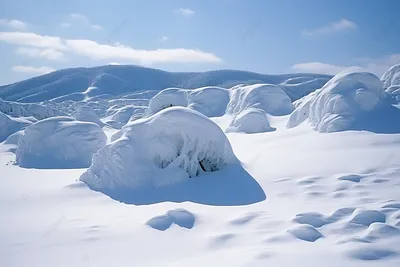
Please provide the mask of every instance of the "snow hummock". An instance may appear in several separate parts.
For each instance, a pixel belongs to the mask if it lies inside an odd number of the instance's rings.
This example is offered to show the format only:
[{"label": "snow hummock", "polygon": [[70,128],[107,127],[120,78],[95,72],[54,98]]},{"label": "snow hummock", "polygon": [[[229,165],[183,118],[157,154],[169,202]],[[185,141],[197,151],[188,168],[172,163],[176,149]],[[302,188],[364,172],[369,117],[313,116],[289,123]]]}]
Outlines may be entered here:
[{"label": "snow hummock", "polygon": [[400,86],[400,64],[396,64],[398,65],[395,65],[390,68],[382,75],[381,80],[383,83],[383,87],[386,89],[392,86]]},{"label": "snow hummock", "polygon": [[302,100],[290,117],[287,126],[288,128],[295,127],[308,118],[311,125],[314,129],[320,132],[334,132],[353,129],[380,128],[383,121],[388,115],[393,121],[394,126],[399,118],[400,111],[392,106],[387,99],[387,95],[383,89],[381,80],[373,74],[364,72],[345,71],[338,74],[329,81],[321,90],[317,90],[314,94],[307,96]]},{"label": "snow hummock", "polygon": [[9,136],[23,128],[31,124],[32,123],[28,120],[21,118],[14,118],[7,115],[2,112],[0,112],[0,142],[2,142],[8,138]]},{"label": "snow hummock", "polygon": [[150,116],[157,113],[158,112],[169,107],[177,106],[186,107],[188,106],[187,90],[183,89],[175,88],[168,88],[161,91],[150,100],[148,108],[146,112],[146,116]]},{"label": "snow hummock", "polygon": [[118,189],[146,187],[158,187],[181,182],[204,173],[218,170],[229,164],[237,161],[227,138],[220,128],[205,116],[198,112],[182,107],[172,107],[163,110],[150,117],[130,122],[112,137],[112,142],[98,151],[94,156],[92,164],[88,170],[81,176],[80,180],[88,184],[92,189]]},{"label": "snow hummock", "polygon": [[241,132],[250,134],[253,133],[257,133],[266,132],[274,130],[270,125],[268,120],[267,115],[263,110],[256,108],[248,108],[240,113],[236,116],[232,120],[225,132]]},{"label": "snow hummock", "polygon": [[81,168],[88,167],[91,162],[92,155],[98,150],[106,144],[107,137],[98,125],[93,123],[76,121],[69,117],[53,117],[38,122],[31,125],[24,130],[24,135],[20,135],[16,152],[16,161],[19,166],[30,168]]},{"label": "snow hummock", "polygon": [[100,127],[104,126],[104,124],[99,118],[95,112],[88,106],[82,106],[78,108],[78,109],[73,115],[74,118],[79,121],[90,122],[94,123],[100,126]]}]

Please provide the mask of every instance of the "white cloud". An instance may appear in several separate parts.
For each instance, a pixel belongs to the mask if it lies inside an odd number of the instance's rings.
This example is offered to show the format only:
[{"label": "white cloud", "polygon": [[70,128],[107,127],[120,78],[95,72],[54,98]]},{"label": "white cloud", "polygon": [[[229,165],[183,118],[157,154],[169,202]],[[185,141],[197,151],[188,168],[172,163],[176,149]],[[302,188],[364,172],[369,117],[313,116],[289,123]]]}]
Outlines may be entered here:
[{"label": "white cloud", "polygon": [[61,22],[60,27],[65,28],[70,28],[71,26],[71,24],[69,23],[62,23]]},{"label": "white cloud", "polygon": [[311,36],[328,34],[336,32],[339,32],[351,30],[355,30],[358,28],[357,27],[356,23],[344,18],[340,20],[314,29],[308,30],[306,30],[302,31],[302,34],[307,36]]},{"label": "white cloud", "polygon": [[165,42],[169,40],[169,37],[167,36],[162,36],[160,39],[160,41]]},{"label": "white cloud", "polygon": [[48,67],[43,66],[41,67],[25,66],[17,65],[19,66],[14,66],[10,69],[15,72],[27,73],[34,74],[44,74],[49,73],[55,71],[55,69]]},{"label": "white cloud", "polygon": [[119,44],[110,45],[104,44],[100,44],[91,40],[65,40],[58,37],[43,36],[33,33],[11,32],[0,32],[0,41],[6,42],[10,44],[27,47],[37,48],[41,51],[33,50],[28,52],[25,48],[22,53],[33,55],[44,53],[43,50],[46,50],[46,56],[49,57],[52,55],[56,57],[58,51],[61,57],[61,52],[66,53],[72,53],[78,55],[87,57],[93,60],[121,61],[125,62],[145,64],[164,63],[168,62],[173,63],[194,63],[202,62],[217,63],[221,61],[217,56],[211,53],[195,49],[186,49],[182,48],[170,49],[141,50]]},{"label": "white cloud", "polygon": [[17,30],[23,31],[27,29],[27,24],[19,20],[14,20],[0,19],[0,26],[3,26]]},{"label": "white cloud", "polygon": [[188,8],[177,8],[179,9],[175,9],[175,13],[176,12],[184,16],[191,16],[195,14],[196,13],[192,10]]},{"label": "white cloud", "polygon": [[364,71],[368,72],[373,73],[380,77],[382,74],[392,66],[400,63],[400,54],[393,54],[378,59],[366,58],[359,60],[360,64],[353,66],[348,66],[336,65],[318,62],[312,62],[296,64],[291,67],[293,70],[301,72],[309,72],[316,73],[329,74],[334,75],[344,70],[353,70]]},{"label": "white cloud", "polygon": [[61,52],[57,50],[50,48],[43,49],[28,47],[20,47],[16,49],[16,54],[30,56],[28,57],[45,58],[51,60],[63,60],[65,55]]},{"label": "white cloud", "polygon": [[69,17],[71,21],[77,22],[80,24],[93,29],[96,30],[101,30],[103,29],[100,25],[92,24],[90,20],[85,16],[81,14],[75,13],[71,14],[70,13]]}]

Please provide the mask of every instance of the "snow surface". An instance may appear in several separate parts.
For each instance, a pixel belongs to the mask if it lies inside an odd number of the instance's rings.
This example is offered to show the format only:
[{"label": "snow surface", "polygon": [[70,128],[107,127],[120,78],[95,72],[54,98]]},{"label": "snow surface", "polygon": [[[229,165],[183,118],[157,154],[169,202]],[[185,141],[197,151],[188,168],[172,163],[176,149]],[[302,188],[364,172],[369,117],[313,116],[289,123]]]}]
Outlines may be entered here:
[{"label": "snow surface", "polygon": [[[107,125],[102,128],[93,123],[76,121],[70,118],[54,118],[40,121],[8,137],[8,141],[0,144],[0,266],[30,266],[34,267],[59,266],[230,266],[254,266],[399,267],[400,262],[400,132],[397,114],[399,105],[393,106],[374,76],[359,73],[351,76],[335,77],[326,87],[297,101],[281,86],[301,84],[318,78],[305,74],[271,76],[294,102],[296,110],[289,115],[270,115],[262,104],[268,102],[261,93],[252,102],[240,97],[236,103],[254,103],[235,113],[227,114],[223,91],[210,90],[211,94],[201,92],[199,103],[213,108],[212,114],[223,114],[215,117],[184,107],[170,107],[146,118],[141,118],[141,113],[158,90],[177,85],[166,84],[161,89],[162,81],[155,79],[147,82],[141,74],[132,76],[139,84],[137,88],[154,91],[129,92],[116,96],[104,94],[76,101],[46,101],[38,105],[61,111],[71,116],[82,106],[89,106],[103,122],[110,121],[121,126],[133,107],[141,110],[120,131]],[[0,94],[15,99],[27,96],[34,100],[33,94],[48,100],[49,95],[56,95],[51,88],[62,96],[70,97],[72,89],[66,89],[56,76],[70,75],[72,80],[82,77],[82,88],[87,87],[89,69],[84,68],[57,72],[0,89]],[[310,104],[337,103],[347,103],[356,119],[351,130],[323,134],[304,123],[318,109]],[[225,143],[232,163],[214,172],[201,172],[199,176],[188,178],[190,170],[173,166],[161,170],[162,159],[182,159],[205,148],[209,152],[221,152]],[[54,166],[52,160],[63,154],[58,148],[86,147],[96,141],[97,134],[108,143],[95,154],[93,164],[87,169]],[[270,127],[277,130],[255,134],[223,132],[238,115],[257,109],[257,114],[266,116]],[[46,168],[22,168],[16,164],[15,148],[23,140],[33,141],[25,144],[36,148],[37,155],[48,153],[41,161]],[[224,75],[224,81],[242,81],[243,85],[262,83],[256,76],[240,72],[209,72],[207,76],[195,74],[188,84],[205,83]],[[105,76],[96,85],[98,89],[109,93],[115,78]],[[138,172],[145,183],[157,181],[155,186],[129,188],[125,185],[137,185]],[[132,73],[124,77],[124,68],[112,68],[112,75],[127,81]],[[119,123],[111,118],[125,107],[129,110]],[[124,189],[93,188],[92,184],[106,187],[115,182]],[[48,79],[48,92],[39,90],[44,78]],[[39,125],[38,134],[31,135],[27,129]],[[7,118],[32,123],[32,118],[13,118],[8,114]],[[372,100],[379,95],[385,95],[375,107]],[[88,174],[95,169],[99,171],[98,180]],[[259,126],[255,117],[244,122]],[[87,157],[85,153],[72,153],[80,159]],[[90,178],[90,184],[79,181],[80,177]],[[185,160],[193,163],[198,171],[198,160]],[[363,107],[372,108],[367,112],[360,112]],[[217,143],[213,146],[204,145],[212,141]],[[295,125],[288,130],[289,120]],[[244,86],[236,85],[231,92]],[[161,72],[157,78],[161,79],[165,73]],[[60,130],[49,131],[53,126]],[[26,93],[28,84],[32,90]],[[153,175],[152,170],[162,175]]]},{"label": "snow surface", "polygon": [[397,64],[388,69],[382,76],[381,79],[383,83],[383,87],[386,88],[388,88],[392,86],[400,86],[400,64]]},{"label": "snow surface", "polygon": [[124,126],[122,130],[112,136],[111,143],[101,149],[94,155],[92,164],[88,170],[81,176],[80,180],[88,184],[92,189],[133,189],[143,187],[160,187],[182,182],[206,172],[216,171],[228,164],[235,164],[236,160],[228,140],[223,132],[216,124],[200,113],[183,107],[172,107],[163,110],[148,118],[134,121]]},{"label": "snow surface", "polygon": [[16,153],[16,162],[19,166],[29,168],[84,168],[90,165],[93,153],[94,153],[106,144],[107,137],[98,125],[92,123],[76,121],[69,117],[54,117],[45,119],[31,125],[24,130],[24,134],[19,137]]}]

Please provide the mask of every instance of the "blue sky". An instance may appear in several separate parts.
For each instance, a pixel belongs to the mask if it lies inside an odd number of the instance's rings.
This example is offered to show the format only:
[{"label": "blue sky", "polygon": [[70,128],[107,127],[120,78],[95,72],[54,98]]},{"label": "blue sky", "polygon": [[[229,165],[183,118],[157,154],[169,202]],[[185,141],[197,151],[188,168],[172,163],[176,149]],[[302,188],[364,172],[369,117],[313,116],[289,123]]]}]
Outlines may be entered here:
[{"label": "blue sky", "polygon": [[334,74],[346,68],[360,68],[380,75],[390,66],[400,62],[400,21],[398,17],[400,0],[331,1],[311,0],[300,1],[290,0],[205,0],[201,1],[155,0],[137,1],[121,0],[105,1],[79,0],[60,1],[46,0],[0,0],[0,84],[9,83],[62,68],[111,64],[137,64],[172,71],[198,71],[218,69],[238,69],[273,74],[295,72],[313,72]]}]

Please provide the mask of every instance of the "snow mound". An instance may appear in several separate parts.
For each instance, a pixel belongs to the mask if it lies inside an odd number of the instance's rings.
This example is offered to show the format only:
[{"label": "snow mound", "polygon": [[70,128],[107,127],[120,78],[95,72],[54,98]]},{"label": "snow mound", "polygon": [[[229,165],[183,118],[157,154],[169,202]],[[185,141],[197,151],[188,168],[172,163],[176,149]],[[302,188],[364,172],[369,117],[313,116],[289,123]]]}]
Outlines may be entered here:
[{"label": "snow mound", "polygon": [[130,122],[111,138],[111,143],[101,149],[94,155],[92,165],[79,179],[94,189],[132,189],[142,187],[158,187],[181,182],[205,172],[210,172],[218,170],[229,164],[237,162],[228,139],[220,128],[213,122],[201,113],[182,107],[174,107],[165,109],[150,117]]},{"label": "snow mound", "polygon": [[104,123],[100,121],[100,120],[96,113],[88,106],[82,106],[78,108],[78,109],[73,115],[74,118],[79,121],[87,122],[91,122],[96,124],[100,126],[100,127],[104,126]]},{"label": "snow mound", "polygon": [[306,225],[302,225],[294,227],[293,227],[287,230],[288,232],[297,238],[304,241],[310,242],[314,242],[323,236],[319,231],[312,226],[310,225],[304,224]]},{"label": "snow mound", "polygon": [[366,226],[369,226],[374,223],[377,222],[385,223],[386,221],[386,215],[376,210],[356,209],[352,215],[351,219],[350,217],[350,222],[353,223]]},{"label": "snow mound", "polygon": [[154,217],[147,221],[146,224],[152,228],[157,230],[164,231],[168,229],[173,223],[183,228],[185,228],[189,229],[193,228],[195,221],[195,216],[190,212],[184,209],[175,209],[167,212],[167,214]]},{"label": "snow mound", "polygon": [[146,112],[146,116],[150,116],[168,107],[177,106],[187,107],[193,110],[195,110],[209,117],[214,117],[221,116],[225,114],[226,107],[229,102],[229,92],[227,89],[216,87],[203,87],[192,90],[173,88],[168,88],[161,91],[150,100],[148,108]]},{"label": "snow mound", "polygon": [[19,130],[21,131],[18,131],[14,133],[9,136],[8,137],[4,142],[4,144],[17,145],[22,135],[24,135],[24,131],[23,130]]},{"label": "snow mound", "polygon": [[98,150],[106,144],[107,138],[99,126],[93,123],[76,121],[69,117],[55,117],[40,121],[31,125],[24,130],[25,134],[20,136],[16,152],[16,160],[18,165],[22,167],[33,168],[81,168],[88,167],[91,162],[92,155]]},{"label": "snow mound", "polygon": [[39,120],[51,117],[58,116],[63,116],[67,115],[64,112],[42,105],[34,103],[20,103],[9,101],[4,101],[0,98],[0,111],[8,115],[15,117],[29,117],[31,116]]},{"label": "snow mound", "polygon": [[311,76],[311,77],[305,76],[307,77],[299,77],[291,78],[287,80],[283,83],[279,85],[286,93],[291,99],[293,101],[295,101],[303,97],[308,95],[318,89],[322,88],[329,80],[329,78],[315,78]]},{"label": "snow mound", "polygon": [[355,129],[369,129],[377,131],[399,131],[387,123],[383,123],[384,117],[390,116],[393,121],[392,125],[396,125],[395,121],[399,120],[400,112],[387,101],[387,95],[382,87],[382,82],[374,74],[362,72],[345,71],[338,74],[334,77],[322,88],[311,95],[304,98],[291,115],[287,125],[288,128],[294,127],[298,125],[308,118],[311,125],[314,129],[320,132],[334,132]]},{"label": "snow mound", "polygon": [[390,68],[382,75],[381,80],[383,82],[383,86],[385,89],[390,87],[393,86],[400,85],[400,64],[396,64],[398,65],[395,65]]},{"label": "snow mound", "polygon": [[236,86],[232,88],[230,101],[227,107],[226,112],[228,114],[236,115],[249,108],[256,108],[260,109],[269,114],[278,116],[290,114],[294,109],[293,105],[290,98],[288,96],[279,86],[270,84],[256,84],[252,85]]},{"label": "snow mound", "polygon": [[258,133],[272,131],[275,129],[270,126],[266,113],[262,110],[257,108],[250,108],[245,110],[240,113],[233,119],[228,127],[224,132],[243,132],[249,134],[254,133]]},{"label": "snow mound", "polygon": [[30,122],[28,121],[23,121],[22,119],[16,118],[11,117],[1,112],[0,113],[0,142],[2,142],[8,138],[11,135],[30,124]]}]

